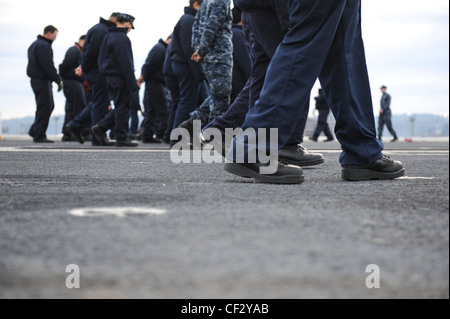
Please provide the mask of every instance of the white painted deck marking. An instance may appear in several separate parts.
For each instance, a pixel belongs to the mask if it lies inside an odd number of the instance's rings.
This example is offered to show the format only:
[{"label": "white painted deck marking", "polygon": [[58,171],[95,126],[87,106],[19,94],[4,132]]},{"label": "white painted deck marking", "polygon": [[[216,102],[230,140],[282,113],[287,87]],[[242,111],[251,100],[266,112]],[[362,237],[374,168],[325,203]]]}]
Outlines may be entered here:
[{"label": "white painted deck marking", "polygon": [[167,213],[167,211],[163,209],[152,208],[134,207],[104,207],[100,208],[79,208],[68,211],[70,215],[78,217],[95,217],[112,215],[120,218],[124,218],[133,215],[161,215]]}]

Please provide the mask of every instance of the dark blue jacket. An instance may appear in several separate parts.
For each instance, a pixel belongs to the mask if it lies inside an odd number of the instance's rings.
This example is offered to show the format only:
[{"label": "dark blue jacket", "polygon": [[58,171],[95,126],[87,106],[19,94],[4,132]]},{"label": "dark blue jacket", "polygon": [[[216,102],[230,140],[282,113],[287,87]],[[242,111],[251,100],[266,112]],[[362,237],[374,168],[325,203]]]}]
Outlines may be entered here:
[{"label": "dark blue jacket", "polygon": [[138,91],[137,82],[134,71],[134,63],[131,42],[127,34],[128,28],[119,28],[113,27],[105,37],[101,46],[98,60],[99,70],[102,75],[109,76],[118,76],[122,77],[129,92],[133,92]]},{"label": "dark blue jacket", "polygon": [[81,61],[82,69],[84,73],[88,73],[92,70],[98,70],[98,59],[100,48],[104,38],[108,33],[110,28],[117,25],[113,22],[100,18],[100,22],[89,30],[86,36],[85,44],[82,51],[81,56]]},{"label": "dark blue jacket", "polygon": [[192,48],[192,29],[194,22],[195,16],[198,12],[193,8],[189,7],[185,7],[185,14],[181,18],[177,24],[174,29],[172,40],[171,60],[177,62],[189,65],[197,80],[201,81],[200,80],[204,77],[201,65],[191,59],[195,49]]},{"label": "dark blue jacket", "polygon": [[166,51],[166,55],[164,64],[163,69],[163,74],[164,76],[175,77],[175,75],[172,68],[171,53],[172,53],[173,41],[169,44],[169,45]]},{"label": "dark blue jacket", "polygon": [[153,47],[149,53],[144,65],[143,66],[141,72],[144,78],[145,82],[150,82],[148,81],[154,80],[164,82],[163,68],[166,56],[166,52],[168,45],[161,38],[158,43]]},{"label": "dark blue jacket", "polygon": [[288,8],[288,0],[234,0],[234,5],[245,11],[251,11],[255,9],[259,9],[264,8],[271,9],[275,11],[278,17],[282,31],[287,31],[290,26],[290,16]]},{"label": "dark blue jacket", "polygon": [[388,93],[384,93],[381,100],[381,109],[384,111],[390,110],[391,101],[391,97]]},{"label": "dark blue jacket", "polygon": [[74,47],[69,48],[62,63],[59,66],[59,71],[61,76],[63,80],[77,80],[83,82],[83,78],[76,75],[74,70],[80,65],[81,51],[81,46],[76,42]]},{"label": "dark blue jacket", "polygon": [[27,74],[30,78],[50,80],[58,84],[60,83],[60,78],[54,65],[52,45],[52,41],[47,39],[40,35],[39,34],[36,41],[29,47],[28,52],[28,59]]}]

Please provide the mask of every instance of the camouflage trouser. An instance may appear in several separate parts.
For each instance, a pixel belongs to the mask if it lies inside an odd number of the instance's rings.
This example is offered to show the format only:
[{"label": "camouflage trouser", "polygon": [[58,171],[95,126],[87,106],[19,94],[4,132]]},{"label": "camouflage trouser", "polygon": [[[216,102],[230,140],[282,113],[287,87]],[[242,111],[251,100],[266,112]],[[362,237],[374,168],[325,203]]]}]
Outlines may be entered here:
[{"label": "camouflage trouser", "polygon": [[209,85],[209,97],[205,100],[201,106],[190,114],[192,118],[202,121],[202,126],[208,124],[218,116],[220,116],[226,112],[230,105],[230,98],[232,86],[232,66],[230,65],[218,63],[219,64],[203,63],[202,66]]}]

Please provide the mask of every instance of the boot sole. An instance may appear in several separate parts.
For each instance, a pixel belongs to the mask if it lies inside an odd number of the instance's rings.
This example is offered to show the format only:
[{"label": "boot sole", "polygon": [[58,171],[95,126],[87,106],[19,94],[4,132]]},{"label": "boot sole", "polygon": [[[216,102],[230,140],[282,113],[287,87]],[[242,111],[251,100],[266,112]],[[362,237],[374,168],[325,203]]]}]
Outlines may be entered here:
[{"label": "boot sole", "polygon": [[349,181],[357,181],[380,180],[388,180],[395,179],[401,177],[405,175],[405,169],[402,169],[396,172],[388,173],[383,173],[374,171],[367,169],[342,168],[342,179]]},{"label": "boot sole", "polygon": [[325,161],[324,159],[320,159],[312,161],[296,161],[280,157],[279,160],[280,162],[284,164],[288,164],[303,167],[314,166],[323,164]]},{"label": "boot sole", "polygon": [[304,182],[304,175],[295,175],[279,176],[265,175],[259,174],[247,168],[237,164],[233,163],[226,163],[224,166],[224,170],[231,174],[246,178],[253,178],[257,182],[261,183],[276,184],[300,184]]}]

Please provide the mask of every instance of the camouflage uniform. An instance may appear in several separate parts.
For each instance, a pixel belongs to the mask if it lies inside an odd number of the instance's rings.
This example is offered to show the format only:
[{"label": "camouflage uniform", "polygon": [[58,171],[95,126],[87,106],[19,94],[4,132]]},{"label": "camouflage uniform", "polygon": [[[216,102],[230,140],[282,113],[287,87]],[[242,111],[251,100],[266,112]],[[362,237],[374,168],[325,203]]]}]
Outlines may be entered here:
[{"label": "camouflage uniform", "polygon": [[193,35],[192,42],[194,51],[198,51],[199,55],[203,57],[202,66],[209,85],[210,91],[209,97],[205,101],[198,109],[191,113],[191,117],[202,120],[204,125],[212,121],[215,117],[223,114],[229,108],[232,83],[233,50],[232,37],[232,17],[230,5],[231,0],[205,0],[202,5],[196,16],[193,28]]}]

